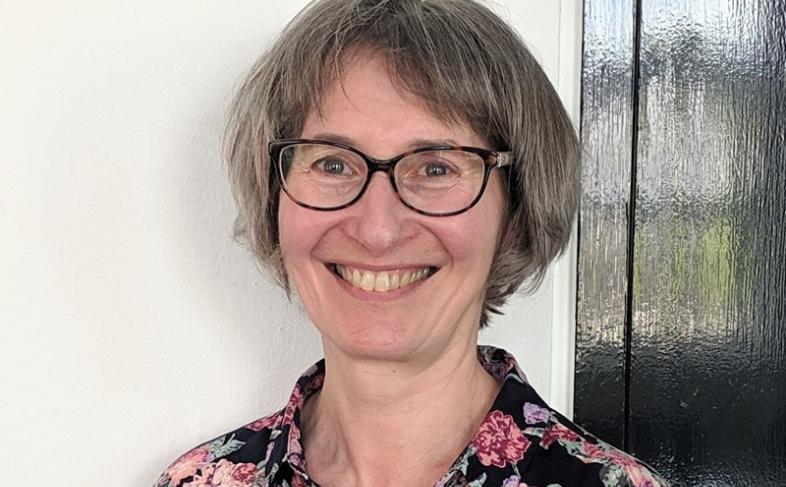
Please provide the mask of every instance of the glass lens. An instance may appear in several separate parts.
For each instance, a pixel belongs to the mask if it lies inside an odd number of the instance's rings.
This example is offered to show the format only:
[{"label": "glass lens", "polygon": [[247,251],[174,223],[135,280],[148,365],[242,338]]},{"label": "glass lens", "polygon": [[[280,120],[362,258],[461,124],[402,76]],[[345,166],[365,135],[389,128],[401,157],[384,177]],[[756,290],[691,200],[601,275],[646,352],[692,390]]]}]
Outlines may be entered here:
[{"label": "glass lens", "polygon": [[331,208],[343,205],[351,201],[363,187],[367,172],[366,164],[362,157],[352,151],[324,144],[296,144],[283,148],[280,154],[279,162],[285,188],[289,195],[302,204],[320,208]]},{"label": "glass lens", "polygon": [[419,210],[432,213],[448,213],[462,210],[471,205],[482,189],[485,173],[485,164],[482,157],[474,153],[461,150],[435,150],[412,154],[399,161],[396,167],[395,176],[401,198],[413,207]]}]

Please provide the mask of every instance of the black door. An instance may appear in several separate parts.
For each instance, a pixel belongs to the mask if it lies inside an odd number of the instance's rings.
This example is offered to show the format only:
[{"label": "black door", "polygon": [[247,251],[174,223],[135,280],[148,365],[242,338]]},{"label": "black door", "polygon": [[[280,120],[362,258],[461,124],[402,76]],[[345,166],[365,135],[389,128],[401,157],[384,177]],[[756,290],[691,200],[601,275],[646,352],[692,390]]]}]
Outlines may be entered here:
[{"label": "black door", "polygon": [[578,423],[650,463],[676,485],[705,486],[786,486],[786,0],[585,0],[582,132],[585,154],[580,221],[575,414]]}]

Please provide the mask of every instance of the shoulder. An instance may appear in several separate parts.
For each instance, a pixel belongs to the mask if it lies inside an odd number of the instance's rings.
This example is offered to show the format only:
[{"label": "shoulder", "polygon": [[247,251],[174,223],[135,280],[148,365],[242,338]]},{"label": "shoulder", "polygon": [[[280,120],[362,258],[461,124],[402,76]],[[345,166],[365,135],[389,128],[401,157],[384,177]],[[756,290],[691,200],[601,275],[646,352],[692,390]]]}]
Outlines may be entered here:
[{"label": "shoulder", "polygon": [[479,350],[479,359],[489,373],[503,383],[493,406],[473,439],[466,462],[459,464],[462,473],[469,473],[471,478],[487,478],[494,485],[501,481],[505,487],[513,486],[654,487],[668,487],[667,482],[645,463],[599,439],[548,406],[529,383],[513,357],[503,350],[482,346]]},{"label": "shoulder", "polygon": [[[567,483],[563,485],[595,485],[609,487],[668,487],[668,483],[646,464],[610,444],[599,439],[555,411],[549,410],[548,419],[541,425],[533,425],[525,428],[524,433],[532,436],[541,452],[540,458],[548,464],[548,470],[552,471],[556,468],[571,476],[570,481],[575,483]],[[533,464],[531,470],[534,474],[539,470],[538,466]],[[533,415],[536,406],[531,406]],[[591,470],[593,475],[587,475]]]},{"label": "shoulder", "polygon": [[173,462],[158,479],[153,487],[206,487],[224,485],[242,487],[262,484],[266,473],[266,466],[271,453],[271,441],[275,435],[275,428],[280,422],[283,412],[279,411],[202,444],[188,451]]}]

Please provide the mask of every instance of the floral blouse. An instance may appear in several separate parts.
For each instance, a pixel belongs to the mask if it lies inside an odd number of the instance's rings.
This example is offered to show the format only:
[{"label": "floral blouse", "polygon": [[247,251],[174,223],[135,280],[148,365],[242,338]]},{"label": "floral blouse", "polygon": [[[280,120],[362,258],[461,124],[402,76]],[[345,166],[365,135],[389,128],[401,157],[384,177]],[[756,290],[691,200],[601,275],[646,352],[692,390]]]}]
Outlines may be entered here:
[{"label": "floral blouse", "polygon": [[[491,409],[470,443],[434,487],[556,487],[589,486],[622,487],[659,487],[668,485],[661,477],[648,467],[627,454],[596,438],[547,406],[528,383],[513,357],[504,350],[480,345],[477,356],[485,369],[503,385]],[[285,409],[256,421],[193,449],[175,461],[158,480],[155,487],[318,487],[306,472],[300,429],[300,411],[306,400],[322,387],[325,372],[324,361],[319,361],[298,380]]]}]

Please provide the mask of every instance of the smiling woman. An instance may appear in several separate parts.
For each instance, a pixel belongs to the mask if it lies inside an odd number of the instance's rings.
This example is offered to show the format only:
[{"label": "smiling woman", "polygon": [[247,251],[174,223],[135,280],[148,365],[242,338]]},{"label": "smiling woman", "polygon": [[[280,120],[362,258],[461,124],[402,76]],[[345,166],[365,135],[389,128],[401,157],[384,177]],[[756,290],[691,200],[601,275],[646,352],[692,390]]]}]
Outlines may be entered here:
[{"label": "smiling woman", "polygon": [[[400,197],[407,193],[409,201],[419,201],[421,210],[431,210],[447,200],[459,206],[445,208],[452,213],[467,209],[476,196],[462,189],[462,180],[481,190],[486,163],[476,157],[477,169],[453,175],[453,181],[406,183],[414,177],[394,170],[394,184],[383,174],[369,172],[354,179],[367,180],[367,189],[355,203],[338,211],[320,212],[305,207],[285,195],[279,197],[278,223],[280,247],[286,273],[324,339],[326,357],[339,353],[357,359],[403,362],[416,358],[435,365],[447,352],[474,359],[475,339],[483,303],[482,297],[497,244],[505,206],[500,171],[494,171],[484,195],[471,210],[445,217],[425,216],[402,204]],[[342,78],[328,87],[321,101],[321,113],[310,111],[299,134],[306,139],[337,138],[350,142],[352,146],[383,159],[411,150],[425,139],[458,146],[487,148],[488,143],[465,124],[447,124],[435,117],[421,100],[398,87],[390,78],[386,61],[379,53],[361,51],[348,56],[342,65]],[[448,166],[446,162],[457,158],[441,154],[462,150],[441,150],[426,158],[427,164]],[[337,269],[352,270],[352,279],[342,279]],[[390,290],[391,273],[399,282],[398,289]],[[431,175],[428,179],[447,179]]]},{"label": "smiling woman", "polygon": [[503,350],[477,346],[478,331],[525,279],[536,286],[550,261],[566,246],[578,196],[578,145],[573,129],[550,83],[515,33],[487,8],[471,0],[323,0],[314,2],[295,19],[255,67],[237,96],[228,133],[228,158],[239,209],[238,233],[287,290],[294,289],[322,338],[325,359],[304,374],[282,410],[192,450],[175,462],[161,477],[157,485],[381,486],[666,485],[657,475],[632,458],[581,430],[547,405],[528,384],[512,357]]}]

